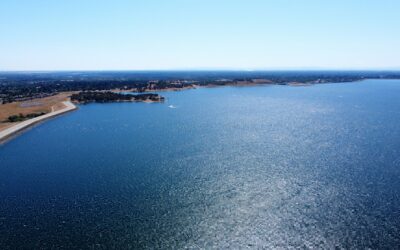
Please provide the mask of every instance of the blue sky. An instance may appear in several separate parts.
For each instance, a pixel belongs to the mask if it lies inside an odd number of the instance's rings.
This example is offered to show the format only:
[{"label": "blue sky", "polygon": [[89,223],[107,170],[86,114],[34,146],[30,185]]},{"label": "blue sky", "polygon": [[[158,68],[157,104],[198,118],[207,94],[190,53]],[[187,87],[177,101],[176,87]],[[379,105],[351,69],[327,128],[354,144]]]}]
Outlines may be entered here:
[{"label": "blue sky", "polygon": [[400,1],[395,0],[206,0],[59,0],[0,0],[0,70],[121,70],[174,69],[307,69],[311,68],[352,69],[400,69]]}]

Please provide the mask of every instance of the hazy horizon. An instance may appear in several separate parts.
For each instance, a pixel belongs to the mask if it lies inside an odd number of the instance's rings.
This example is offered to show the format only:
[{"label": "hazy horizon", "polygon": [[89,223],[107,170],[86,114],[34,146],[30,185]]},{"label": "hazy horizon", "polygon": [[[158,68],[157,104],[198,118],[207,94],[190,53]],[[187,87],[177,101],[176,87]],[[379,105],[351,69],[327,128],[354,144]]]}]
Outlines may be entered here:
[{"label": "hazy horizon", "polygon": [[48,70],[44,69],[36,70],[0,70],[0,73],[31,73],[62,72],[175,72],[227,72],[325,72],[323,71],[331,72],[329,71],[348,72],[356,71],[365,72],[371,72],[400,71],[400,68],[341,68],[281,68],[259,69],[246,69],[224,68],[187,68],[189,69],[181,68],[173,68],[169,69],[87,69],[89,70],[81,69],[52,69]]}]

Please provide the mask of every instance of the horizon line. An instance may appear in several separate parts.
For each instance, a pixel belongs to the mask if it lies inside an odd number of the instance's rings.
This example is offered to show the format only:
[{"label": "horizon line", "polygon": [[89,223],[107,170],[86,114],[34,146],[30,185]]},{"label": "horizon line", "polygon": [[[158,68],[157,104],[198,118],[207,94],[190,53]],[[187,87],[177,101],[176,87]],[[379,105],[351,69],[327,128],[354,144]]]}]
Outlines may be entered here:
[{"label": "horizon line", "polygon": [[400,71],[400,67],[388,68],[318,68],[308,67],[306,68],[268,68],[264,69],[258,68],[192,68],[194,69],[186,68],[157,69],[54,69],[48,70],[44,69],[34,70],[36,69],[22,70],[0,70],[0,73],[36,73],[59,72],[171,72],[175,71],[182,72],[189,72],[193,71],[204,72],[219,72],[223,71],[238,72],[262,72],[285,71]]}]

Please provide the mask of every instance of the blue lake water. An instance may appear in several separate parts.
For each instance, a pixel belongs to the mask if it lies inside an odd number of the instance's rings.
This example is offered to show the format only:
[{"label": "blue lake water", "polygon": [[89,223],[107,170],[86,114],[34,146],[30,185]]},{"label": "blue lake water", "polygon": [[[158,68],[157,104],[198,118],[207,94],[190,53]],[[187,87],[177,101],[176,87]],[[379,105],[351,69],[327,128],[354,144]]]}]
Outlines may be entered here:
[{"label": "blue lake water", "polygon": [[100,249],[121,248],[286,248],[295,247],[334,248],[398,248],[400,244],[400,80],[368,80],[363,82],[319,85],[308,87],[270,86],[205,88],[176,92],[162,92],[168,100],[163,104],[127,103],[82,105],[79,110],[41,124],[0,146],[0,248],[85,248]]}]

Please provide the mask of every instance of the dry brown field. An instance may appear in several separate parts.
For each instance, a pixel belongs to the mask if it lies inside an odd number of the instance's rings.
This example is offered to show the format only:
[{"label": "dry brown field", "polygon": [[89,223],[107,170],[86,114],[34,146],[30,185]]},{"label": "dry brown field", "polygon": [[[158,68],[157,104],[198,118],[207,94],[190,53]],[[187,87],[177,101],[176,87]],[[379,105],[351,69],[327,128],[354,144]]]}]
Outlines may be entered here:
[{"label": "dry brown field", "polygon": [[0,105],[0,131],[14,125],[15,123],[4,122],[10,117],[8,116],[21,114],[26,115],[30,113],[36,113],[43,112],[47,113],[58,110],[64,108],[64,104],[61,103],[67,100],[72,93],[61,93],[54,96],[42,98],[34,99],[27,101],[9,103]]}]

